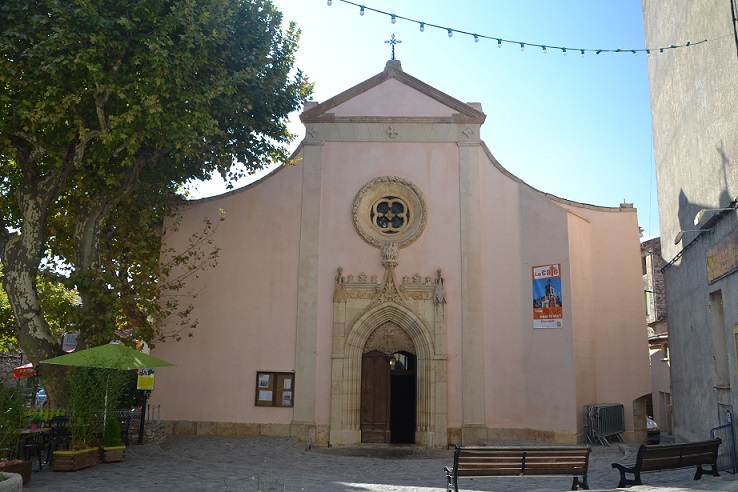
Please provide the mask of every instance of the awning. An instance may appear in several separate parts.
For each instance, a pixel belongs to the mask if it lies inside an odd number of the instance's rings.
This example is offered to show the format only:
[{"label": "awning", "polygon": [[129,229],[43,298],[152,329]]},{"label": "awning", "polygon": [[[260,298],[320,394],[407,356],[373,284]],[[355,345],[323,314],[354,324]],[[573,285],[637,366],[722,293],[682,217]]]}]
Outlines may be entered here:
[{"label": "awning", "polygon": [[13,368],[13,377],[20,378],[31,377],[35,375],[35,369],[30,361],[29,363]]}]

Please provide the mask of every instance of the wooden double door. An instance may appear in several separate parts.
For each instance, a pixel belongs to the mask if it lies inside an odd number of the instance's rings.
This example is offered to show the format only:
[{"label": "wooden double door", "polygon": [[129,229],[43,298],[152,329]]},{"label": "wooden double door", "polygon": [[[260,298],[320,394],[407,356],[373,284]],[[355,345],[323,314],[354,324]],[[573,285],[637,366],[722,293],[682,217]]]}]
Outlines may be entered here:
[{"label": "wooden double door", "polygon": [[362,358],[361,407],[361,435],[362,443],[414,443],[416,422],[416,357],[408,352],[400,352],[390,355],[377,351],[371,351],[364,354]]}]

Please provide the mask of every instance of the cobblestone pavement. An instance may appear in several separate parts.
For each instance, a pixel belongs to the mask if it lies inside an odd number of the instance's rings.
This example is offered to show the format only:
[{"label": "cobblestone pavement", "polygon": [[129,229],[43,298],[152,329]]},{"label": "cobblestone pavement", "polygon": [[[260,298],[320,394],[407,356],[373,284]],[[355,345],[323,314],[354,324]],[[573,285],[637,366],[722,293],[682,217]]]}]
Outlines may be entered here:
[{"label": "cobblestone pavement", "polygon": [[[453,450],[421,450],[413,447],[335,448],[321,448],[307,449],[305,444],[289,438],[261,437],[169,436],[164,444],[131,445],[123,463],[102,464],[75,472],[55,472],[47,465],[40,471],[34,471],[24,490],[64,492],[104,491],[108,492],[153,491],[182,492],[230,491],[247,492],[341,491],[402,492],[445,492],[444,466],[452,465]],[[646,473],[642,479],[649,485],[629,488],[633,492],[656,491],[664,492],[721,490],[738,492],[738,476],[723,472],[720,478],[707,476],[698,481],[692,481],[694,470]],[[619,475],[611,466],[612,462],[629,460],[637,449],[635,444],[619,444],[609,447],[593,445],[589,470],[589,485],[592,490],[616,490]],[[564,477],[537,478],[525,477],[487,479],[462,479],[460,485],[463,490],[484,491],[563,491],[571,488],[571,479]],[[520,441],[494,442],[498,445],[541,444]]]}]

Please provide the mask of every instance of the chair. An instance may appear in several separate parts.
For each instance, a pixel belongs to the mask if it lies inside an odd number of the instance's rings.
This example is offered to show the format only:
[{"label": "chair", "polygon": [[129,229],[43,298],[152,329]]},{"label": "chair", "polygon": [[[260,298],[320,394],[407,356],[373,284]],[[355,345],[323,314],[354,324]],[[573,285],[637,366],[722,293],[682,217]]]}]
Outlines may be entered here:
[{"label": "chair", "polygon": [[33,432],[33,433],[25,435],[22,443],[23,457],[24,461],[32,461],[32,457],[34,456],[38,457],[39,471],[42,471],[42,458],[44,443],[44,435],[40,432]]},{"label": "chair", "polygon": [[68,449],[70,442],[70,435],[68,427],[69,422],[69,418],[65,416],[55,416],[50,422],[50,427],[49,442],[46,459],[46,464],[51,464],[53,460],[53,451],[57,450],[61,448]]},{"label": "chair", "polygon": [[118,420],[121,432],[121,441],[125,446],[129,446],[129,430],[131,418],[130,414],[126,414],[128,415],[118,417]]}]

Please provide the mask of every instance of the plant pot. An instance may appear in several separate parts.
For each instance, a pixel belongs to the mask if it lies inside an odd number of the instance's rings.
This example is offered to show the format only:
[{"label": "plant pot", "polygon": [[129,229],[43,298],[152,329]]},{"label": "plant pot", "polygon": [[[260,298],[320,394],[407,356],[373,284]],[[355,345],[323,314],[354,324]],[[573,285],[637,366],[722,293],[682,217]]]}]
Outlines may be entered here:
[{"label": "plant pot", "polygon": [[31,478],[32,462],[19,460],[4,460],[0,462],[0,472],[19,474],[21,475],[23,484],[25,484],[29,482]]},{"label": "plant pot", "polygon": [[120,462],[124,461],[125,457],[126,450],[126,446],[105,446],[100,448],[100,452],[101,462],[105,463]]},{"label": "plant pot", "polygon": [[10,473],[0,472],[8,478],[0,482],[0,492],[21,492],[23,488],[23,478],[20,474],[14,473]]},{"label": "plant pot", "polygon": [[74,471],[96,465],[99,461],[99,448],[87,448],[80,450],[66,450],[53,452],[53,467],[54,471]]}]

